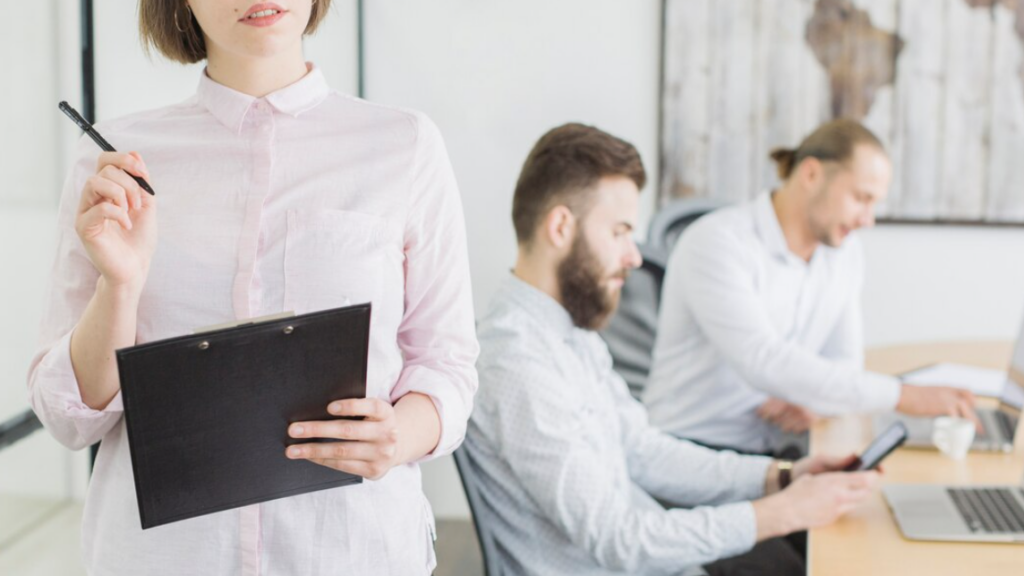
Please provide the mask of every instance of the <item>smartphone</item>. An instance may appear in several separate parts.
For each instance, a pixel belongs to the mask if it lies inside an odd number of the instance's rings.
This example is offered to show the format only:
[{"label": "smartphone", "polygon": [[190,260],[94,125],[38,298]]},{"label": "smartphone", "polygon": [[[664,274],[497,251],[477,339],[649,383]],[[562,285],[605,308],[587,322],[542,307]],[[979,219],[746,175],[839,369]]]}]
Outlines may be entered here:
[{"label": "smartphone", "polygon": [[884,458],[906,441],[908,434],[906,426],[902,422],[896,421],[876,437],[863,453],[850,465],[843,470],[850,472],[871,470],[876,468]]}]

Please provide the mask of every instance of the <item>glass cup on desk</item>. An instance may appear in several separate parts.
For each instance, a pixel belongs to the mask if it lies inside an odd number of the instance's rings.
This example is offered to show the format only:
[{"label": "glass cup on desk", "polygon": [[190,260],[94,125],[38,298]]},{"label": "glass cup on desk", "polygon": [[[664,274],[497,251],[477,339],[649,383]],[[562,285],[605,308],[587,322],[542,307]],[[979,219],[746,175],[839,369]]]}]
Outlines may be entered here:
[{"label": "glass cup on desk", "polygon": [[975,433],[975,424],[970,420],[962,418],[945,416],[934,419],[932,441],[939,450],[947,456],[955,460],[961,460],[965,458],[973,442]]}]

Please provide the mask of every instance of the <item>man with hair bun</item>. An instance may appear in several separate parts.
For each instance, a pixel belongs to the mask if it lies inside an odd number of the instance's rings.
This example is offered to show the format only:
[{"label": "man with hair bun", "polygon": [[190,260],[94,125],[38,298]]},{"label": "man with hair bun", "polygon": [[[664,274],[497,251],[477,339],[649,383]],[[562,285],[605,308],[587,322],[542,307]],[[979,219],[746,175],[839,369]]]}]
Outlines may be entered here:
[{"label": "man with hair bun", "polygon": [[668,262],[651,374],[643,398],[654,424],[676,436],[688,438],[708,446],[764,454],[779,454],[786,447],[802,448],[808,428],[820,416],[896,410],[918,416],[956,415],[976,419],[970,392],[944,387],[918,387],[905,384],[895,377],[864,371],[860,300],[864,273],[862,246],[854,231],[874,225],[874,207],[885,199],[891,178],[891,163],[879,139],[855,120],[839,119],[820,126],[796,148],[772,151],[782,183],[778,189],[764,192],[748,203],[719,210],[691,225],[681,237]]}]

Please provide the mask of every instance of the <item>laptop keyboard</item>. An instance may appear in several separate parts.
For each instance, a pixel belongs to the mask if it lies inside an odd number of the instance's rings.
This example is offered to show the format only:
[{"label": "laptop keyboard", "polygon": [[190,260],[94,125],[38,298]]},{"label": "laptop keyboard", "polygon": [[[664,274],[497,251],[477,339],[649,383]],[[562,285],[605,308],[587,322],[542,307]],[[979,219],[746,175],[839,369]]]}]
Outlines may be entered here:
[{"label": "laptop keyboard", "polygon": [[[997,533],[1024,533],[1024,508],[1016,501],[1009,488],[995,488],[957,489],[951,488],[946,490],[972,532]],[[1018,490],[1023,498],[1024,490]]]}]

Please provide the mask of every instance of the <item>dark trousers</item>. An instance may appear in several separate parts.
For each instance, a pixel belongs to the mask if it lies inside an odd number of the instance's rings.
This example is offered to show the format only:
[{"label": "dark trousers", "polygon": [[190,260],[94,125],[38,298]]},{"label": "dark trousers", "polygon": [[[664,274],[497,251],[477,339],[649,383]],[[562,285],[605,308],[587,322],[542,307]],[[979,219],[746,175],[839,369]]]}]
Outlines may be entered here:
[{"label": "dark trousers", "polygon": [[735,557],[719,560],[704,567],[710,576],[804,576],[806,572],[806,531],[785,537],[766,540],[756,545],[751,551]]},{"label": "dark trousers", "polygon": [[688,439],[692,443],[714,450],[719,451],[729,450],[742,455],[767,456],[779,459],[790,460],[796,461],[806,455],[800,446],[793,444],[787,445],[775,451],[761,452],[756,452],[746,451],[734,448],[718,446]]}]

